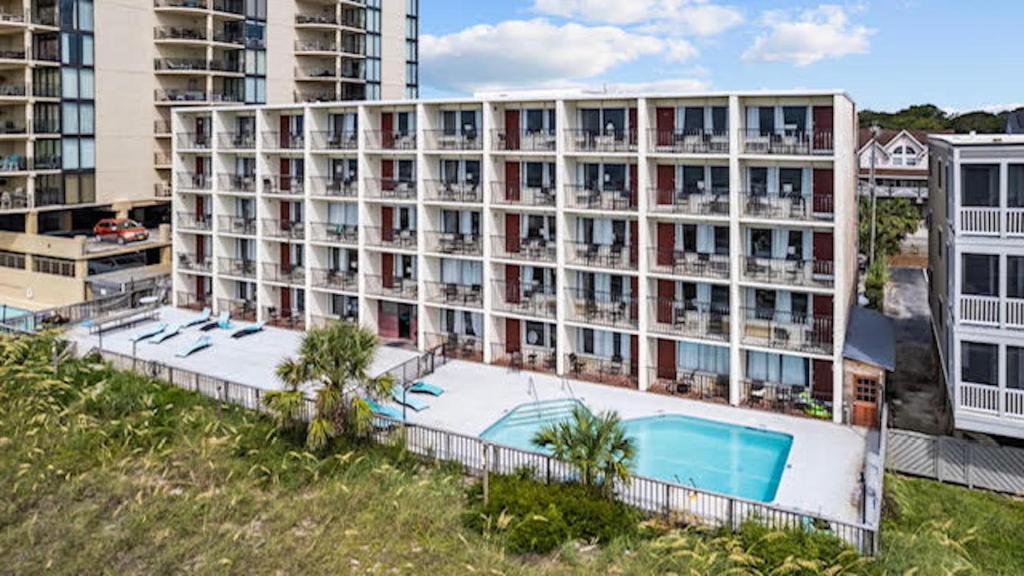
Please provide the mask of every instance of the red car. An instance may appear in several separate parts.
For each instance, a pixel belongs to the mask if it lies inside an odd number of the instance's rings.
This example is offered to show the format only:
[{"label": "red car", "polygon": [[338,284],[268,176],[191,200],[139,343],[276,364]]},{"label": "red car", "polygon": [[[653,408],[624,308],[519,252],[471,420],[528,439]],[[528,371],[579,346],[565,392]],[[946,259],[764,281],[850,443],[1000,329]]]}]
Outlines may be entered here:
[{"label": "red car", "polygon": [[96,223],[93,230],[95,236],[100,240],[115,241],[119,244],[125,244],[129,242],[148,240],[149,235],[148,230],[136,221],[129,219],[106,218]]}]

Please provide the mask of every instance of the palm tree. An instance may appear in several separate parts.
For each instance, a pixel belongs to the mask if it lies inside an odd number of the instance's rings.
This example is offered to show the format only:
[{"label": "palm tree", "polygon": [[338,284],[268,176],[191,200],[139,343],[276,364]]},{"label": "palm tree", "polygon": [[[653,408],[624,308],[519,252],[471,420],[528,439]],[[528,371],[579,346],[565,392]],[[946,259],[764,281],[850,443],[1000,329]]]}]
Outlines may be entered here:
[{"label": "palm tree", "polygon": [[358,433],[365,431],[372,419],[372,413],[366,397],[381,400],[390,396],[394,382],[390,374],[370,378],[367,372],[373,360],[378,343],[376,334],[353,324],[337,322],[324,327],[309,330],[303,338],[298,357],[285,360],[279,364],[276,371],[277,375],[287,386],[286,390],[267,393],[263,403],[273,412],[282,427],[294,426],[299,420],[306,401],[304,387],[315,390],[314,412],[309,419],[306,438],[307,447],[312,450],[320,450],[344,431]]},{"label": "palm tree", "polygon": [[581,475],[581,482],[587,486],[598,486],[610,493],[616,480],[629,481],[636,453],[635,441],[626,435],[618,414],[614,412],[604,412],[596,416],[581,405],[573,410],[571,419],[547,425],[535,434],[532,442],[539,447],[549,449],[556,458],[576,467]]}]

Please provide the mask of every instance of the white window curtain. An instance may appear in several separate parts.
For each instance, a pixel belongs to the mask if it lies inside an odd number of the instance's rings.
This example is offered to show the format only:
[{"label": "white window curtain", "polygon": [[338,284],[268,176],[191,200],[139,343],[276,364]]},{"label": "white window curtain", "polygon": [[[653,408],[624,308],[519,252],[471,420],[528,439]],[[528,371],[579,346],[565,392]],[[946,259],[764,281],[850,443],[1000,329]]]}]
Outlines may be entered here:
[{"label": "white window curtain", "polygon": [[753,129],[757,129],[759,126],[759,106],[746,106],[746,122],[748,130]]},{"label": "white window curtain", "polygon": [[684,370],[695,370],[725,375],[729,374],[729,349],[725,347],[686,342],[680,342],[677,346],[677,367]]},{"label": "white window curtain", "polygon": [[714,252],[714,227],[710,225],[702,224],[697,226],[697,251],[705,254]]},{"label": "white window curtain", "polygon": [[813,187],[813,170],[808,168],[802,168],[802,196],[809,199],[812,195]]},{"label": "white window curtain", "polygon": [[769,167],[767,170],[767,184],[769,195],[778,195],[781,193],[780,174],[778,167]]}]

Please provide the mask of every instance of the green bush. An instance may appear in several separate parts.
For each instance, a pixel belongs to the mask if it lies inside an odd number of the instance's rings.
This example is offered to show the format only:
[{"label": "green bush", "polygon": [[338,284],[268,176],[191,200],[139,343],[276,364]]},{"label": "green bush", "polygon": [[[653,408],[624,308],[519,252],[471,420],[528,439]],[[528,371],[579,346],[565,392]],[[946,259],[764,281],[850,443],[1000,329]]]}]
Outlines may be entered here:
[{"label": "green bush", "polygon": [[509,549],[517,553],[526,553],[530,552],[545,553],[557,548],[571,537],[569,525],[564,518],[558,508],[550,503],[547,509],[540,513],[529,513],[509,527],[506,538],[506,542]]},{"label": "green bush", "polygon": [[865,280],[865,295],[867,298],[869,307],[879,311],[884,311],[885,297],[885,288],[888,281],[888,271],[883,260],[879,259],[874,262],[868,270]]}]

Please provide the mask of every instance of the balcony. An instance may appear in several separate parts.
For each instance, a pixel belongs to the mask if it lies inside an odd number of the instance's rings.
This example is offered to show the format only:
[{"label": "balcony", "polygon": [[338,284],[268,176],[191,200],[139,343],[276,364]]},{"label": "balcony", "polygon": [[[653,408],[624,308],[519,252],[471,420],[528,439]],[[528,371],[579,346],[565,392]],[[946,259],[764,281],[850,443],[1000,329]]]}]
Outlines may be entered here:
[{"label": "balcony", "polygon": [[557,306],[557,292],[554,286],[537,283],[494,281],[495,290],[493,300],[495,309],[499,311],[553,320],[556,318]]},{"label": "balcony", "polygon": [[729,402],[729,375],[690,369],[673,369],[650,368],[650,391],[701,401],[725,404]]},{"label": "balcony", "polygon": [[304,286],[306,274],[304,266],[295,264],[285,265],[267,262],[262,264],[263,281],[296,286]]},{"label": "balcony", "polygon": [[445,130],[425,130],[424,134],[426,138],[426,146],[428,150],[445,151],[479,151],[483,149],[483,136],[475,129],[466,129],[461,131]]},{"label": "balcony", "polygon": [[177,104],[198,103],[202,103],[208,101],[208,93],[204,90],[176,89],[156,89],[154,92],[154,98],[156,102],[161,103]]},{"label": "balcony", "polygon": [[205,42],[208,38],[206,30],[202,28],[194,28],[178,26],[159,26],[154,28],[154,39],[157,41],[173,41],[196,42]]},{"label": "balcony", "polygon": [[479,204],[483,202],[483,193],[480,184],[475,182],[449,182],[441,180],[426,180],[424,191],[424,200],[449,203],[470,204]]},{"label": "balcony", "polygon": [[177,133],[176,142],[179,150],[210,150],[211,139],[209,134],[199,133]]},{"label": "balcony", "polygon": [[503,235],[492,235],[492,252],[495,258],[499,258],[524,262],[534,262],[554,264],[557,260],[557,244],[556,240],[537,237],[515,238],[511,239]]},{"label": "balcony", "polygon": [[25,210],[32,207],[31,198],[26,190],[19,188],[12,190],[6,190],[0,191],[0,211],[15,210]]},{"label": "balcony", "polygon": [[555,153],[557,140],[555,130],[530,130],[510,131],[503,129],[492,130],[493,139],[491,148],[495,151],[514,151]]},{"label": "balcony", "polygon": [[539,187],[522,186],[516,183],[491,182],[491,202],[496,205],[552,208],[556,207],[556,189],[553,184]]},{"label": "balcony", "polygon": [[256,236],[256,219],[252,217],[222,215],[218,217],[218,229],[219,233],[247,236]]},{"label": "balcony", "polygon": [[834,286],[835,270],[835,261],[791,259],[761,258],[748,256],[744,258],[743,271],[743,279],[748,281],[791,286],[830,288]]},{"label": "balcony", "polygon": [[650,248],[650,270],[655,273],[679,276],[716,279],[724,280],[729,279],[731,262],[728,254],[717,254],[701,252],[694,252],[671,248],[672,249]]},{"label": "balcony", "polygon": [[756,192],[746,192],[742,195],[745,199],[743,206],[743,215],[747,217],[775,220],[819,221],[832,219],[834,199],[832,195],[803,196],[798,193],[790,195],[771,194]]},{"label": "balcony", "polygon": [[651,151],[657,153],[688,154],[728,154],[730,146],[729,134],[724,130],[660,130],[655,128],[649,130],[648,141]]},{"label": "balcony", "polygon": [[182,191],[189,192],[209,192],[212,188],[212,178],[210,174],[198,173],[182,172],[177,174],[177,188]]},{"label": "balcony", "polygon": [[834,319],[829,315],[814,315],[798,314],[768,309],[744,308],[743,340],[745,344],[799,352],[831,355],[833,351]]},{"label": "balcony", "polygon": [[181,271],[208,274],[212,272],[212,258],[208,257],[204,257],[200,258],[193,254],[182,252],[178,253],[178,270]]},{"label": "balcony", "polygon": [[255,134],[250,132],[223,132],[218,134],[218,144],[221,149],[226,150],[243,150],[254,151],[256,146]]},{"label": "balcony", "polygon": [[476,362],[483,362],[483,339],[479,337],[450,333],[441,334],[429,332],[426,336],[428,348],[443,346],[443,354],[448,358]]},{"label": "balcony", "polygon": [[262,228],[264,237],[288,240],[302,240],[305,236],[305,224],[301,221],[293,221],[277,219],[262,219],[263,226]]},{"label": "balcony", "polygon": [[316,39],[314,40],[296,40],[294,44],[294,52],[301,54],[321,54],[332,55],[336,53],[338,48],[338,44],[334,40]]},{"label": "balcony", "polygon": [[831,131],[810,131],[788,130],[781,132],[769,132],[756,128],[742,131],[743,141],[743,152],[747,154],[773,155],[810,156],[828,156],[833,154],[833,135]]},{"label": "balcony", "polygon": [[571,209],[608,211],[635,212],[637,208],[637,197],[633,192],[627,189],[604,189],[598,186],[573,184],[565,186],[566,200],[566,206]]},{"label": "balcony", "polygon": [[964,410],[983,413],[993,416],[1017,419],[1024,418],[1024,390],[1008,388],[1001,388],[997,386],[964,382],[957,383],[958,410]]},{"label": "balcony", "polygon": [[652,330],[666,335],[716,340],[725,342],[729,340],[730,330],[730,317],[728,305],[719,305],[702,302],[690,302],[668,298],[650,297],[650,317]]},{"label": "balcony", "polygon": [[612,245],[578,242],[567,242],[566,263],[573,266],[606,268],[622,270],[637,270],[637,261],[631,247],[625,244],[616,244]]},{"label": "balcony", "polygon": [[328,316],[315,315],[311,318],[313,326],[319,328],[327,327],[335,323],[339,323],[358,324],[358,315],[355,314],[346,316],[338,314],[326,315]]},{"label": "balcony", "polygon": [[418,281],[415,279],[409,279],[392,276],[368,275],[366,278],[366,293],[372,296],[376,296],[400,299],[405,300],[416,301],[418,296]]},{"label": "balcony", "polygon": [[227,311],[231,318],[242,321],[255,322],[257,317],[257,309],[255,300],[239,299],[219,299],[217,302],[217,308],[222,312]]},{"label": "balcony", "polygon": [[521,350],[509,351],[507,345],[503,343],[492,343],[492,364],[517,369],[523,369],[535,372],[554,374],[557,370],[557,353],[554,349],[527,346],[523,346]]},{"label": "balcony", "polygon": [[694,216],[728,217],[730,212],[729,188],[714,188],[710,191],[692,190],[679,189],[675,190],[655,187],[649,189],[649,211],[657,213],[689,215]]},{"label": "balcony", "polygon": [[742,405],[746,407],[780,413],[795,416],[803,416],[828,420],[832,418],[832,404],[831,397],[818,393],[808,386],[792,385],[754,379],[743,379],[742,384]]},{"label": "balcony", "polygon": [[372,150],[399,151],[415,151],[417,148],[417,135],[413,132],[386,131],[378,130],[366,130],[364,134],[367,149]]},{"label": "balcony", "polygon": [[570,378],[610,385],[634,389],[638,388],[638,378],[632,374],[632,367],[624,363],[623,359],[618,357],[612,358],[586,354],[568,353],[566,357],[566,366],[567,374]]},{"label": "balcony", "polygon": [[5,83],[0,84],[0,98],[21,99],[27,97],[27,89],[25,84],[14,84],[3,82]]},{"label": "balcony", "polygon": [[368,246],[380,248],[406,250],[416,251],[418,245],[417,232],[415,229],[401,229],[374,227],[366,227],[366,242]]},{"label": "balcony", "polygon": [[210,64],[207,60],[200,58],[154,58],[154,68],[157,73],[193,73],[191,72],[206,73],[210,68]]},{"label": "balcony", "polygon": [[1024,236],[1024,208],[976,207],[960,207],[959,212],[959,222],[958,231],[963,234],[997,237],[1001,236],[1020,237]]},{"label": "balcony", "polygon": [[390,178],[365,178],[366,197],[370,199],[391,200],[415,201],[418,195],[417,184],[414,180],[405,180]]},{"label": "balcony", "polygon": [[448,255],[469,256],[482,256],[483,251],[482,242],[482,236],[478,234],[466,233],[432,232],[425,233],[426,245],[425,249],[430,252]]},{"label": "balcony", "polygon": [[267,131],[262,134],[264,148],[270,150],[283,150],[288,151],[305,149],[305,136],[301,133],[283,133],[276,131]]},{"label": "balcony", "polygon": [[984,327],[999,328],[1024,329],[1024,299],[1010,298],[1001,298],[997,296],[971,295],[962,294],[959,298],[959,319],[961,323]]},{"label": "balcony", "polygon": [[254,260],[222,257],[218,259],[218,271],[220,275],[253,280],[256,278],[256,264]]},{"label": "balcony", "polygon": [[358,195],[358,183],[352,179],[337,179],[334,177],[311,177],[312,188],[311,192],[313,195],[334,198],[356,198]]},{"label": "balcony", "polygon": [[335,14],[328,12],[322,12],[318,14],[295,14],[295,23],[297,26],[310,27],[333,27],[339,24],[338,20]]},{"label": "balcony", "polygon": [[178,230],[197,232],[209,232],[212,227],[212,216],[209,214],[197,214],[189,212],[178,212],[177,215],[176,225]]},{"label": "balcony", "polygon": [[288,196],[302,196],[305,192],[304,177],[300,176],[278,175],[264,176],[263,183],[264,184],[263,191],[264,194]]},{"label": "balcony", "polygon": [[242,194],[254,194],[256,191],[256,179],[255,175],[245,174],[220,174],[218,177],[218,191]]},{"label": "balcony", "polygon": [[620,153],[634,153],[638,151],[637,140],[636,130],[614,130],[598,131],[583,129],[564,129],[566,140],[567,150],[571,152]]},{"label": "balcony", "polygon": [[441,304],[481,309],[483,305],[483,293],[482,286],[478,284],[464,284],[441,282],[426,282],[427,302],[436,306]]},{"label": "balcony", "polygon": [[569,297],[568,319],[574,322],[620,328],[637,329],[639,312],[636,300],[628,295],[603,292],[578,288],[570,288],[566,290]]},{"label": "balcony", "polygon": [[188,291],[176,291],[175,296],[178,308],[199,311],[211,306],[212,298],[210,294],[198,294]]},{"label": "balcony", "polygon": [[0,49],[0,60],[5,60],[26,61],[26,53],[24,49],[10,48]]},{"label": "balcony", "polygon": [[354,246],[358,244],[358,226],[354,224],[349,224],[325,222],[326,223],[316,222],[310,224],[312,240],[322,242]]},{"label": "balcony", "polygon": [[311,270],[312,275],[311,279],[312,287],[322,289],[358,293],[358,276],[356,272],[347,270],[315,268]]},{"label": "balcony", "polygon": [[338,150],[349,151],[353,151],[358,149],[358,133],[354,131],[345,131],[341,132],[327,131],[317,131],[311,133],[312,143],[313,150],[326,151]]},{"label": "balcony", "polygon": [[289,308],[283,309],[273,306],[265,306],[263,309],[263,314],[266,321],[269,326],[297,331],[305,330],[305,312],[301,310]]}]

